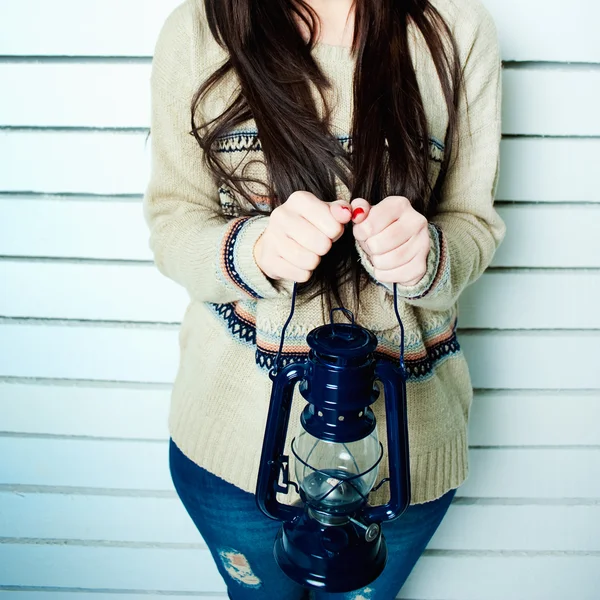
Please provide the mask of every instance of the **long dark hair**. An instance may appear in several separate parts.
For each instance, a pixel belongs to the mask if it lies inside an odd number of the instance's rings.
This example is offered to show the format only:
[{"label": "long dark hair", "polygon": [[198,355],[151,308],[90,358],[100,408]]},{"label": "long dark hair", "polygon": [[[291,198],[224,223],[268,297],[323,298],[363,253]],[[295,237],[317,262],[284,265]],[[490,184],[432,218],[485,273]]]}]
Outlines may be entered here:
[{"label": "long dark hair", "polygon": [[[254,208],[241,214],[267,214],[298,190],[307,190],[326,202],[336,201],[335,176],[349,188],[353,198],[362,197],[374,205],[389,194],[408,197],[415,209],[428,217],[436,212],[441,185],[448,167],[456,127],[460,72],[456,44],[447,24],[429,0],[355,0],[355,24],[352,52],[356,62],[353,85],[354,105],[350,147],[346,148],[329,130],[330,111],[324,98],[331,84],[310,55],[320,26],[318,16],[304,0],[204,0],[207,19],[212,34],[230,58],[201,85],[192,102],[192,132],[203,151],[206,164],[219,182],[223,182],[239,193]],[[427,44],[435,66],[449,116],[444,155],[435,189],[429,185],[429,136],[425,111],[409,49],[408,26],[412,21]],[[218,139],[253,117],[268,173],[267,187],[270,210],[257,205],[246,185],[256,181],[243,174],[233,174],[221,163],[215,144]],[[334,301],[342,306],[341,285],[352,281],[355,299],[358,303],[363,273],[349,226],[319,265],[308,282],[298,285],[299,292],[326,296],[328,309]],[[206,123],[197,123],[197,110],[200,102],[232,69],[239,80],[240,92],[221,115]],[[325,106],[324,116],[320,116],[310,89],[311,82],[316,86]],[[297,19],[311,32],[308,44],[298,28]]]}]

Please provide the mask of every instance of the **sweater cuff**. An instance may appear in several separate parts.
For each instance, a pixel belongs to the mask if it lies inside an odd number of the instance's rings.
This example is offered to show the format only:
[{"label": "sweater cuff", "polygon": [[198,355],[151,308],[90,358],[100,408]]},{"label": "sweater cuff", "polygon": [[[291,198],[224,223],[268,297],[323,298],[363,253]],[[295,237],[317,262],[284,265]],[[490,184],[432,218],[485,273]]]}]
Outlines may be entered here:
[{"label": "sweater cuff", "polygon": [[289,287],[284,282],[274,281],[268,278],[259,267],[254,258],[254,246],[268,225],[268,217],[260,216],[253,217],[240,217],[231,220],[222,239],[217,259],[218,269],[220,276],[225,282],[243,292],[253,299],[273,298],[289,294]]},{"label": "sweater cuff", "polygon": [[[416,300],[432,294],[447,274],[446,272],[449,267],[447,259],[446,247],[441,229],[435,224],[430,222],[428,226],[430,238],[430,249],[427,260],[427,268],[426,272],[419,282],[411,286],[405,286],[398,283],[396,285],[398,296],[410,300]],[[375,276],[375,268],[369,257],[357,241],[356,247],[362,263],[365,269],[373,281],[393,293],[394,283],[380,282]]]}]

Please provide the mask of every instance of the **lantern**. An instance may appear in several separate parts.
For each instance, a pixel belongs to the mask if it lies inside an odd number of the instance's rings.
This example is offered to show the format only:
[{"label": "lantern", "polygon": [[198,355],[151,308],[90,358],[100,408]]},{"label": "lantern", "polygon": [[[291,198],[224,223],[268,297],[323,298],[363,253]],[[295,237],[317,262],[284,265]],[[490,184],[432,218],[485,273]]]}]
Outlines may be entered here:
[{"label": "lantern", "polygon": [[[377,340],[373,333],[356,324],[351,312],[343,308],[331,310],[330,323],[312,330],[306,338],[310,351],[306,362],[289,364],[277,371],[286,328],[294,312],[296,289],[294,284],[291,313],[283,329],[279,353],[270,375],[273,382],[256,492],[257,504],[265,515],[284,522],[275,540],[274,553],[276,561],[286,575],[303,586],[333,593],[354,591],[368,585],[382,573],[387,559],[387,550],[380,523],[399,517],[410,504],[410,479],[405,377],[403,362],[403,329],[397,306],[397,293],[394,285],[395,308],[401,331],[400,364],[375,359]],[[383,383],[386,413],[389,477],[376,484],[383,453],[372,408],[380,393],[376,381]],[[290,443],[296,482],[291,481],[289,457],[284,454],[293,394],[296,384],[307,403],[301,415],[301,433]],[[388,504],[371,507],[368,495],[385,483],[390,485]],[[292,485],[299,494],[301,502],[286,504],[279,502],[276,495],[288,493]],[[335,311],[345,313],[351,323],[334,323]]]}]

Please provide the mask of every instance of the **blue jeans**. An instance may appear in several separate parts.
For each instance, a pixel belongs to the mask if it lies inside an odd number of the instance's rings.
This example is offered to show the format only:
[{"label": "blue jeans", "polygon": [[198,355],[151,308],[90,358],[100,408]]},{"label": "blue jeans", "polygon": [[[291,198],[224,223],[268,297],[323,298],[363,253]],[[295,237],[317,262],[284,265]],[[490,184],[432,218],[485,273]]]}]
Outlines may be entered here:
[{"label": "blue jeans", "polygon": [[456,490],[452,490],[437,500],[423,504],[413,505],[397,520],[383,525],[383,530],[388,547],[389,557],[384,573],[372,584],[362,590],[346,594],[329,594],[321,592],[309,592],[286,577],[276,564],[273,554],[274,539],[282,524],[267,517],[257,508],[254,495],[246,492],[210,473],[192,462],[170,441],[170,469],[175,488],[184,506],[204,539],[227,586],[229,598],[233,600],[305,600],[312,597],[316,600],[394,600],[446,513]]}]

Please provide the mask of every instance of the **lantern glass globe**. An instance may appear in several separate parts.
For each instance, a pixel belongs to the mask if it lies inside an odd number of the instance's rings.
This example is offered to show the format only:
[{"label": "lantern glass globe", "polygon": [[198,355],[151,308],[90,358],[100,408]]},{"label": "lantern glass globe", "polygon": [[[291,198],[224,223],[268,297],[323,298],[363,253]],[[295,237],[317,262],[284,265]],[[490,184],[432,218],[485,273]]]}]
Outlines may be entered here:
[{"label": "lantern glass globe", "polygon": [[378,466],[370,470],[379,460],[380,446],[376,428],[370,435],[357,441],[344,443],[327,441],[317,438],[305,431],[301,432],[294,444],[297,456],[295,463],[296,478],[304,493],[307,503],[316,509],[332,513],[346,513],[363,504],[366,497],[372,489],[378,477]]}]

